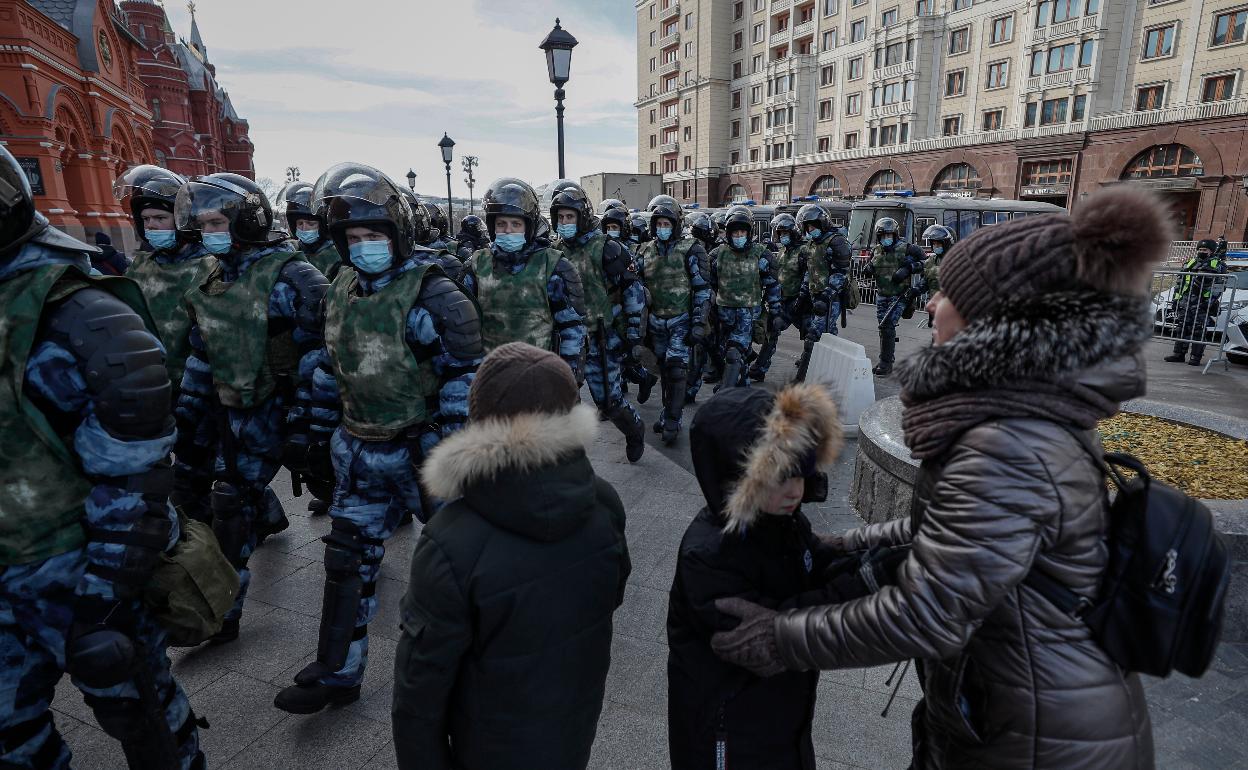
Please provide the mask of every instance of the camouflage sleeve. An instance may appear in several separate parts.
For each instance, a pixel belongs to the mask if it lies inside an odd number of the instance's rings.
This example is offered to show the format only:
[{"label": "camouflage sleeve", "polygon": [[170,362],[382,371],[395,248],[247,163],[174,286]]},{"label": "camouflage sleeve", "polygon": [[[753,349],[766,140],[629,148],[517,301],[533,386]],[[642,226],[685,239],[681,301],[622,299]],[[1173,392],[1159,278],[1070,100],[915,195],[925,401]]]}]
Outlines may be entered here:
[{"label": "camouflage sleeve", "polygon": [[688,265],[693,304],[692,320],[696,323],[706,323],[711,295],[709,274],[714,271],[706,252],[701,243],[695,243],[689,252]]},{"label": "camouflage sleeve", "polygon": [[330,284],[318,270],[308,262],[292,261],[284,267],[270,297],[268,318],[285,320],[292,325],[293,337],[300,355],[294,401],[287,416],[288,422],[300,432],[306,432],[312,441],[328,441],[341,419],[341,401],[324,341],[324,299]]},{"label": "camouflage sleeve", "polygon": [[583,312],[577,309],[582,303],[582,291],[579,275],[567,260],[561,258],[547,285],[547,296],[559,341],[558,353],[572,369],[579,383],[582,377],[583,359],[587,338]]},{"label": "camouflage sleeve", "polygon": [[769,313],[777,316],[780,312],[780,303],[781,299],[780,286],[770,254],[769,251],[758,259],[758,266],[761,286],[763,294],[763,302]]},{"label": "camouflage sleeve", "polygon": [[630,341],[640,341],[641,317],[645,307],[645,296],[644,287],[639,278],[635,261],[627,250],[617,242],[608,240],[604,247],[603,256],[603,268],[609,282],[620,290],[621,302],[621,311],[624,315],[627,328],[627,336]]},{"label": "camouflage sleeve", "polygon": [[[128,596],[134,593],[133,576],[125,572],[126,537],[144,516],[168,519],[168,539],[160,544],[145,544],[160,551],[172,546],[179,536],[176,518],[167,503],[168,487],[159,492],[159,468],[169,457],[176,435],[168,410],[168,376],[164,369],[163,352],[155,336],[143,330],[142,321],[127,306],[102,292],[88,289],[76,293],[66,304],[66,317],[79,323],[58,328],[59,310],[26,361],[24,392],[48,411],[61,415],[63,424],[74,425],[72,446],[92,487],[84,502],[87,567],[74,594],[106,601],[116,601],[124,588]],[[142,417],[129,413],[133,407]],[[155,385],[163,380],[163,391]]]},{"label": "camouflage sleeve", "polygon": [[430,359],[439,381],[437,422],[441,425],[441,437],[446,437],[463,427],[468,418],[468,393],[485,353],[480,330],[480,321],[476,307],[453,282],[444,277],[436,277],[425,282],[419,297],[420,304],[413,307],[407,317],[405,337],[410,348],[420,358]]},{"label": "camouflage sleeve", "polygon": [[203,425],[211,416],[214,394],[213,380],[204,342],[198,326],[193,323],[189,333],[189,350],[174,412],[175,419],[178,427],[180,447],[188,446]]}]

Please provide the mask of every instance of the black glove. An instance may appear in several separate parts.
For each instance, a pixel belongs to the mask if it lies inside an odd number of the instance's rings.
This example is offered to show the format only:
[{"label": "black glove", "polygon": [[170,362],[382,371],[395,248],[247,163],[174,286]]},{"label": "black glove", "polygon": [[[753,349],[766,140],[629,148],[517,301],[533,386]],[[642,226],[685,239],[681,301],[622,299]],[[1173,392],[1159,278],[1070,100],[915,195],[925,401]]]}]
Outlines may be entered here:
[{"label": "black glove", "polygon": [[862,270],[862,274],[869,277],[874,277],[874,263],[870,261],[863,265]]},{"label": "black glove", "polygon": [[789,324],[785,318],[781,313],[772,313],[770,319],[770,324],[772,332],[779,335]]},{"label": "black glove", "polygon": [[128,680],[132,674],[136,658],[133,640],[134,618],[129,608],[121,603],[90,597],[81,597],[75,602],[74,616],[65,645],[66,667],[71,676],[94,688],[101,689],[113,687]]},{"label": "black glove", "polygon": [[692,324],[690,331],[690,336],[694,343],[702,343],[705,339],[707,335],[707,331],[705,325],[700,322]]},{"label": "black glove", "polygon": [[306,469],[309,475],[319,480],[326,480],[332,483],[335,477],[329,440],[316,440],[309,445],[306,456],[307,460]]},{"label": "black glove", "polygon": [[740,598],[726,598],[715,601],[716,610],[726,615],[739,618],[741,622],[732,630],[715,633],[711,639],[711,645],[715,653],[723,660],[745,668],[761,677],[773,676],[787,670],[779,658],[775,629],[775,611]]},{"label": "black glove", "polygon": [[896,574],[901,564],[908,558],[911,549],[909,544],[897,546],[884,546],[878,545],[864,553],[860,562],[859,572],[863,579],[872,590],[876,591],[885,586],[896,584]]},{"label": "black glove", "polygon": [[309,436],[303,432],[289,434],[283,445],[282,450],[282,464],[295,473],[303,473],[308,472],[308,468],[310,444]]},{"label": "black glove", "polygon": [[814,302],[812,306],[814,315],[821,317],[826,315],[829,309],[826,301],[819,300]]}]

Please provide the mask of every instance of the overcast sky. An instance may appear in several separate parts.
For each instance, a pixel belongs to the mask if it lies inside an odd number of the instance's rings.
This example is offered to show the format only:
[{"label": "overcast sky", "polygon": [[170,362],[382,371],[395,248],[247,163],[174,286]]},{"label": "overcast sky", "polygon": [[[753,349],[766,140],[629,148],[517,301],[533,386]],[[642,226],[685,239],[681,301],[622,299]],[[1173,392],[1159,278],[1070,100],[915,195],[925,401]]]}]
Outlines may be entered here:
[{"label": "overcast sky", "polygon": [[[558,176],[553,88],[547,79],[544,54],[537,47],[559,16],[565,29],[577,37],[566,103],[567,176],[574,178],[601,171],[636,172],[636,128],[635,19],[632,1],[624,0],[376,0],[290,2],[269,0],[198,0],[196,15],[209,57],[240,115],[249,121],[257,176],[283,181],[286,166],[297,165],[310,183],[332,164],[349,160],[375,165],[402,183],[410,166],[418,175],[417,192],[445,196],[445,170],[436,145],[446,131],[456,143],[452,179],[455,196],[468,196],[459,160],[468,153],[480,158],[475,195],[479,198],[491,180],[501,176],[518,176],[538,185]],[[190,37],[190,14],[180,0],[165,2],[177,36]]]}]

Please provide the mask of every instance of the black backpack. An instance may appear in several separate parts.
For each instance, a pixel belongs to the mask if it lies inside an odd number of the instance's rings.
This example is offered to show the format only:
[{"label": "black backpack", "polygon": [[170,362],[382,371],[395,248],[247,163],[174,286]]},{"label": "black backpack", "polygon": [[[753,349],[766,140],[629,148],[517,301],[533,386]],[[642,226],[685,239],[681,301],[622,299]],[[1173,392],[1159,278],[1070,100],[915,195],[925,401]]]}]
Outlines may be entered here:
[{"label": "black backpack", "polygon": [[[1231,571],[1228,549],[1215,530],[1213,515],[1205,505],[1175,488],[1152,479],[1143,463],[1132,455],[1109,453],[1098,463],[1119,491],[1109,508],[1108,561],[1096,602],[1077,594],[1037,567],[1023,581],[1066,613],[1085,622],[1109,657],[1126,670],[1163,677],[1175,670],[1192,677],[1200,677],[1212,661],[1222,630],[1225,600]],[[1072,433],[1094,459],[1098,458],[1085,437]],[[1133,470],[1137,477],[1127,480],[1118,468]]]}]

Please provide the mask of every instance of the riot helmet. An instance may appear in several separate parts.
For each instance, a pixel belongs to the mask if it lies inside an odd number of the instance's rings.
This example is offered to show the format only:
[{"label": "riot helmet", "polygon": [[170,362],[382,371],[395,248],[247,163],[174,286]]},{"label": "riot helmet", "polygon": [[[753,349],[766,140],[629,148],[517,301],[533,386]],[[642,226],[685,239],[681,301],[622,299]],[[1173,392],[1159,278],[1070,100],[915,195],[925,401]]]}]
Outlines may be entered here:
[{"label": "riot helmet", "polygon": [[174,214],[177,229],[201,234],[205,232],[203,217],[220,213],[228,222],[228,231],[234,243],[251,246],[266,246],[275,244],[285,239],[283,233],[274,230],[272,207],[266,195],[255,182],[240,175],[229,173],[218,173],[191,180],[181,187],[176,197]]},{"label": "riot helmet", "polygon": [[521,179],[505,177],[497,180],[492,184],[483,197],[483,208],[485,209],[487,230],[492,241],[496,236],[496,220],[498,216],[509,216],[523,218],[526,229],[526,242],[532,242],[539,234],[539,224],[542,220],[537,194],[531,186]]},{"label": "riot helmet", "polygon": [[634,242],[643,243],[649,240],[649,218],[644,214],[637,212],[630,215],[628,220],[629,224],[628,231],[630,239],[635,239]]},{"label": "riot helmet", "polygon": [[661,195],[655,197],[647,207],[650,214],[649,219],[649,231],[651,236],[657,240],[657,220],[663,217],[671,221],[673,229],[673,237],[677,236],[676,228],[683,223],[682,209],[672,196]]},{"label": "riot helmet", "polygon": [[796,224],[802,236],[805,237],[808,231],[808,226],[812,226],[818,229],[821,235],[831,232],[833,228],[833,224],[827,211],[820,205],[812,203],[801,206],[795,218]]},{"label": "riot helmet", "polygon": [[145,164],[132,167],[123,173],[113,184],[112,191],[117,201],[127,204],[133,219],[136,234],[141,238],[146,238],[142,215],[144,209],[155,209],[173,214],[177,192],[187,181],[181,176],[158,166]]},{"label": "riot helmet", "polygon": [[427,218],[430,242],[440,239],[445,240],[451,237],[448,215],[441,205],[430,202],[422,202],[421,205]]},{"label": "riot helmet", "polygon": [[1219,251],[1219,246],[1218,242],[1212,239],[1200,239],[1196,245],[1196,251],[1198,255],[1202,252],[1208,252],[1208,256],[1211,257]]},{"label": "riot helmet", "polygon": [[691,236],[702,242],[705,247],[709,247],[713,245],[717,237],[711,217],[705,212],[693,212],[686,217],[686,225]]},{"label": "riot helmet", "polygon": [[394,260],[407,259],[414,251],[415,230],[412,210],[399,186],[381,171],[367,165],[354,163],[342,163],[333,167],[318,180],[312,195],[315,209],[323,202],[328,230],[340,254],[349,255],[351,250],[347,242],[346,229],[361,225],[389,235]]},{"label": "riot helmet", "polygon": [[627,211],[627,207],[621,200],[613,198],[608,198],[600,202],[598,210],[599,217],[603,215],[609,210],[615,208],[622,209]]},{"label": "riot helmet", "polygon": [[720,210],[712,214],[711,218],[716,230],[716,238],[723,234],[727,214],[727,210]]},{"label": "riot helmet", "polygon": [[399,186],[399,191],[411,210],[412,236],[413,242],[417,245],[426,245],[432,242],[432,238],[427,210],[413,191],[403,186]]},{"label": "riot helmet", "polygon": [[796,219],[792,215],[785,213],[781,213],[773,218],[770,224],[772,238],[775,243],[780,244],[780,239],[783,233],[788,233],[791,240],[795,238],[800,239],[800,234]]},{"label": "riot helmet", "polygon": [[297,234],[297,221],[302,220],[316,220],[321,227],[325,227],[323,216],[317,216],[312,209],[312,200],[313,184],[302,181],[297,181],[286,184],[278,194],[276,217],[277,223],[284,223],[292,235]]},{"label": "riot helmet", "polygon": [[577,236],[587,232],[592,228],[593,213],[588,199],[583,190],[579,187],[568,187],[553,194],[549,210],[550,221],[558,224],[558,209],[570,209],[576,213],[576,220]]},{"label": "riot helmet", "polygon": [[605,235],[609,225],[613,225],[619,228],[619,238],[625,238],[629,233],[629,225],[630,215],[625,209],[617,207],[607,209],[603,212],[600,218],[600,229]]},{"label": "riot helmet", "polygon": [[746,232],[747,243],[752,240],[753,232],[753,215],[750,209],[744,206],[738,205],[732,207],[727,211],[724,225],[726,238],[731,244],[732,233],[743,230]]},{"label": "riot helmet", "polygon": [[937,257],[941,257],[948,253],[956,239],[956,237],[952,229],[943,225],[938,224],[934,224],[925,229],[922,234],[922,238],[929,242],[933,252]]},{"label": "riot helmet", "polygon": [[481,244],[489,240],[489,235],[484,221],[479,217],[474,214],[470,214],[462,219],[460,223],[460,234],[461,238],[466,237],[474,241],[475,244]]},{"label": "riot helmet", "polygon": [[881,236],[890,235],[897,236],[900,229],[897,221],[890,217],[882,217],[875,223],[875,233],[877,241]]}]

